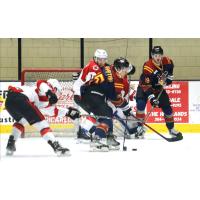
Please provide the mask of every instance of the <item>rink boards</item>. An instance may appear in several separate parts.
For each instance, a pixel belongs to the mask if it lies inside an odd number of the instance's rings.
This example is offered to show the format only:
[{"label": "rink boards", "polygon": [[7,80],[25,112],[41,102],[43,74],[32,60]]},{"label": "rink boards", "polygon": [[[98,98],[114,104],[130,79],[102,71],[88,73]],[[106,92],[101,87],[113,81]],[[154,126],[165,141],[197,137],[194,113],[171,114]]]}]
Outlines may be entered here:
[{"label": "rink boards", "polygon": [[[200,133],[200,126],[199,122],[200,116],[200,81],[174,81],[172,85],[165,88],[170,98],[171,103],[174,111],[174,119],[176,123],[175,127],[182,132],[193,133]],[[12,125],[14,121],[5,109],[4,105],[7,93],[7,89],[9,85],[18,86],[20,85],[20,82],[1,82],[0,95],[0,133],[10,133]],[[163,114],[159,109],[155,109],[149,117],[148,122],[154,128],[158,131],[163,132],[167,132],[164,122]],[[51,117],[51,118],[46,119],[50,122],[52,129],[57,129],[62,131],[65,130],[72,132],[71,130],[75,130],[75,125],[71,120],[67,118],[57,119]],[[131,92],[137,89],[138,81],[131,81]],[[66,105],[73,105],[72,98],[68,98]],[[135,101],[131,101],[130,103],[133,107],[133,111],[137,110],[136,109]],[[69,96],[72,95],[71,91],[65,91],[65,95]],[[147,106],[147,112],[150,110],[151,106],[149,103]]]}]

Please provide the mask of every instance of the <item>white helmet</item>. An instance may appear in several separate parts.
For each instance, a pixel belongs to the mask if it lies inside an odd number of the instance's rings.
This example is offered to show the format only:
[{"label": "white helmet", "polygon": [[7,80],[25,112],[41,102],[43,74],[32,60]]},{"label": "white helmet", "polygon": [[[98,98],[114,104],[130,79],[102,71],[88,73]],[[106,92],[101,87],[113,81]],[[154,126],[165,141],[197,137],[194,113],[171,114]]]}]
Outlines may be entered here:
[{"label": "white helmet", "polygon": [[102,49],[97,49],[94,54],[94,59],[100,58],[101,59],[107,59],[108,57],[108,55],[106,51]]},{"label": "white helmet", "polygon": [[58,80],[56,79],[48,79],[47,81],[52,87],[57,89],[58,92],[62,93],[62,88]]}]

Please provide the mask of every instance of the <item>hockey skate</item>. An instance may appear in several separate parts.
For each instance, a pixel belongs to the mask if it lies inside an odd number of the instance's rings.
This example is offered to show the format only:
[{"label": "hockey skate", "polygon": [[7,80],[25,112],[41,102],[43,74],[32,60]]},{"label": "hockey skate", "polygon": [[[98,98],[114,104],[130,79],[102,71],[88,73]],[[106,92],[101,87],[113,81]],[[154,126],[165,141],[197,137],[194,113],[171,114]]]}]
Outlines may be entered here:
[{"label": "hockey skate", "polygon": [[119,150],[120,148],[120,143],[114,138],[117,137],[112,134],[108,134],[107,139],[107,144],[109,148],[109,150]]},{"label": "hockey skate", "polygon": [[175,130],[176,129],[171,129],[170,131],[169,129],[169,134],[170,134],[172,138],[177,138],[178,140],[182,140],[183,138],[182,133]]},{"label": "hockey skate", "polygon": [[90,144],[90,151],[95,152],[108,152],[109,150],[109,146],[107,144],[107,140],[104,138],[99,138],[99,137],[95,135]]},{"label": "hockey skate", "polygon": [[144,126],[140,125],[137,127],[137,132],[135,134],[135,139],[144,139],[144,135],[146,131],[146,128]]},{"label": "hockey skate", "polygon": [[70,154],[70,150],[67,148],[62,147],[58,142],[58,141],[53,142],[49,140],[48,143],[53,149],[55,153],[59,156],[66,156],[64,155],[68,156],[72,155]]},{"label": "hockey skate", "polygon": [[13,155],[13,154],[16,150],[15,142],[14,137],[13,135],[10,135],[7,145],[6,150],[7,150],[6,155],[10,155],[9,156]]},{"label": "hockey skate", "polygon": [[84,129],[80,127],[82,126],[79,126],[79,129],[77,133],[77,137],[78,143],[89,143],[90,139],[91,140],[89,131],[88,131]]}]

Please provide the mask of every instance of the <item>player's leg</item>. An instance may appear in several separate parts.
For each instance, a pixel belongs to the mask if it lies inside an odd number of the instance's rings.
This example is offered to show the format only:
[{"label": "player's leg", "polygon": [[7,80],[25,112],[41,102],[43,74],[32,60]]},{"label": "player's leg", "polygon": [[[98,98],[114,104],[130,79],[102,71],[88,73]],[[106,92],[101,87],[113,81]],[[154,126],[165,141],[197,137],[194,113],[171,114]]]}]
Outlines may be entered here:
[{"label": "player's leg", "polygon": [[68,148],[64,147],[62,147],[55,137],[53,133],[52,132],[51,128],[50,128],[48,123],[47,121],[43,119],[44,120],[35,122],[32,124],[31,125],[35,127],[40,133],[44,140],[46,140],[49,145],[53,148],[54,152],[58,155],[70,155],[70,150]]},{"label": "player's leg", "polygon": [[31,125],[37,129],[40,133],[44,140],[46,140],[48,144],[52,147],[55,153],[59,155],[70,155],[70,151],[68,148],[62,147],[53,134],[48,122],[45,119],[45,118],[38,108],[34,105],[32,104],[28,101],[26,101],[25,105],[24,103],[24,108],[26,108],[26,112],[24,109],[23,113],[24,117],[29,123]]},{"label": "player's leg", "polygon": [[160,104],[159,102],[159,107],[161,107],[162,111],[163,111],[166,125],[167,129],[168,127],[169,133],[172,137],[176,137],[183,138],[181,133],[175,130],[174,127],[174,121],[173,112],[172,108],[170,104],[169,97],[165,90],[163,90],[162,95],[161,95],[159,100]]},{"label": "player's leg", "polygon": [[91,138],[91,134],[94,133],[94,132],[96,128],[95,123],[96,125],[96,119],[94,117],[90,116],[87,117],[81,121],[80,126],[79,124],[79,129],[77,133],[77,139],[82,142],[85,141],[89,141]]},{"label": "player's leg", "polygon": [[[125,129],[127,132],[126,136],[125,134],[126,139],[133,139],[135,138],[135,134],[137,133],[138,124],[133,117],[130,116],[128,121],[124,120],[125,118],[126,120],[126,117],[123,112],[120,108],[117,108],[115,112],[114,113],[114,117],[119,121],[120,125],[120,130],[124,135]],[[130,120],[131,119],[133,120]]]},{"label": "player's leg", "polygon": [[16,150],[16,146],[15,144],[18,139],[24,132],[24,126],[28,123],[21,113],[19,108],[19,104],[18,101],[22,102],[21,101],[21,95],[13,92],[8,92],[7,98],[5,103],[5,107],[8,112],[13,118],[16,122],[13,124],[12,129],[11,135],[10,135],[8,140],[6,150],[7,148],[7,155],[12,155]]},{"label": "player's leg", "polygon": [[[98,125],[97,125],[94,133],[95,135],[93,139],[92,146],[94,150],[99,150],[100,147],[101,149],[101,144],[103,144],[103,146],[102,147],[106,149],[106,144],[109,148],[110,149],[119,149],[120,143],[116,141],[114,136],[113,133],[113,122],[112,118],[113,116],[113,112],[112,110],[105,101],[105,98],[99,95],[95,94],[89,94],[85,96],[84,95],[84,99],[90,106],[90,112],[91,112],[96,116],[102,116],[98,118]],[[102,143],[102,141],[106,141],[106,143]]]},{"label": "player's leg", "polygon": [[[147,102],[147,97],[140,86],[138,86],[136,96],[136,108],[137,108],[136,112],[136,116],[139,120],[144,121],[145,117],[145,110]],[[145,130],[144,125],[143,127],[142,123],[138,123],[138,125],[137,134],[135,134],[136,138],[144,138]]]},{"label": "player's leg", "polygon": [[106,136],[107,144],[108,145],[110,150],[119,150],[120,146],[120,143],[118,142],[113,134],[113,118],[112,120],[113,115],[113,111],[108,105],[105,101],[101,100],[101,98],[98,99],[94,102],[96,102],[96,106],[95,106],[93,111],[94,115],[105,116],[105,119],[104,117],[100,117],[98,120],[99,124],[96,126],[95,133],[96,137],[103,138],[105,138]]},{"label": "player's leg", "polygon": [[[13,134],[17,136],[17,133],[21,132],[21,134],[24,130],[23,124],[24,125],[27,120],[30,125],[36,126],[34,127],[40,132],[44,139],[46,139],[51,146],[52,146],[49,142],[51,139],[51,143],[55,143],[55,145],[60,152],[68,151],[67,147],[65,150],[61,151],[63,149],[59,149],[57,143],[58,143],[53,135],[50,130],[49,125],[47,122],[45,124],[45,119],[44,117],[37,107],[30,102],[26,96],[20,93],[15,93],[11,92],[6,101],[6,107],[8,111],[13,117],[17,122],[17,124],[14,124],[13,130],[15,133]],[[17,139],[17,137],[12,139]]]}]

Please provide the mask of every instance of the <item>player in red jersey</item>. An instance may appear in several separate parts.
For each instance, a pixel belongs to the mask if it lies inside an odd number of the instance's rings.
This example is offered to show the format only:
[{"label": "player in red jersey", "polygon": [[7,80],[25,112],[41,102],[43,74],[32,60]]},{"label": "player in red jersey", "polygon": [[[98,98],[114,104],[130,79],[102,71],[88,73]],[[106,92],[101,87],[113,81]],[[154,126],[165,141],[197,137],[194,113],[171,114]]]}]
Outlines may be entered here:
[{"label": "player in red jersey", "polygon": [[78,101],[81,97],[81,86],[93,79],[97,74],[101,73],[101,68],[109,65],[107,63],[108,56],[107,52],[105,50],[101,49],[97,49],[94,54],[94,55],[93,59],[90,60],[88,64],[84,67],[80,74],[78,78],[74,83],[73,87],[74,95],[75,100]]},{"label": "player in red jersey", "polygon": [[[177,137],[182,139],[182,134],[174,129],[174,124],[173,111],[170,102],[169,97],[164,88],[167,84],[168,85],[172,83],[173,75],[173,70],[174,66],[173,61],[169,58],[163,55],[163,49],[159,46],[154,46],[151,53],[152,58],[145,62],[143,66],[143,71],[140,77],[139,83],[136,96],[137,108],[136,116],[143,121],[145,118],[145,109],[148,99],[152,105],[152,106],[161,108],[164,114],[166,125],[169,131],[169,134],[173,137]],[[144,131],[141,123],[140,122],[141,131],[139,132],[138,137],[143,137]],[[157,98],[160,92],[161,94],[159,100]]]},{"label": "player in red jersey", "polygon": [[15,144],[18,138],[24,133],[26,124],[29,124],[34,127],[39,131],[41,135],[48,143],[52,147],[56,154],[61,155],[59,154],[65,155],[63,154],[69,155],[70,153],[69,149],[62,147],[59,143],[54,136],[50,127],[44,116],[44,115],[58,117],[56,116],[63,117],[67,116],[73,119],[79,118],[79,111],[76,109],[71,107],[65,108],[61,108],[56,106],[60,93],[61,95],[62,89],[60,83],[55,79],[50,79],[46,80],[39,80],[36,82],[36,86],[21,86],[19,87],[9,86],[8,90],[9,90],[8,94],[6,99],[5,106],[10,115],[14,118],[16,122],[13,125],[12,133],[9,138],[7,145],[7,154],[12,155],[16,149]]},{"label": "player in red jersey", "polygon": [[[87,108],[82,104],[81,99],[81,92],[83,92],[82,89],[84,84],[89,83],[96,75],[100,75],[101,73],[101,68],[109,65],[107,63],[108,56],[107,52],[105,50],[101,49],[97,49],[94,53],[94,57],[89,62],[83,69],[80,74],[73,74],[73,80],[75,81],[73,85],[74,97],[74,101],[81,106],[87,111]],[[82,138],[88,140],[90,140],[90,136],[88,134],[84,134],[81,130],[81,127],[79,127],[78,136],[78,138]],[[95,119],[88,117],[89,121],[90,119],[92,124],[95,120]]]}]

